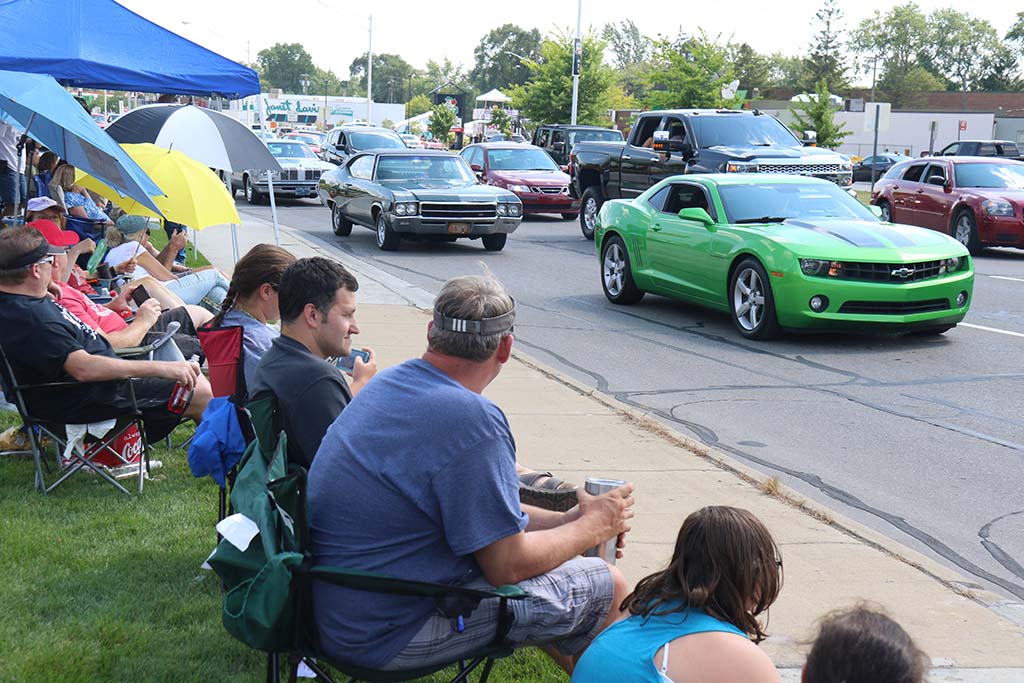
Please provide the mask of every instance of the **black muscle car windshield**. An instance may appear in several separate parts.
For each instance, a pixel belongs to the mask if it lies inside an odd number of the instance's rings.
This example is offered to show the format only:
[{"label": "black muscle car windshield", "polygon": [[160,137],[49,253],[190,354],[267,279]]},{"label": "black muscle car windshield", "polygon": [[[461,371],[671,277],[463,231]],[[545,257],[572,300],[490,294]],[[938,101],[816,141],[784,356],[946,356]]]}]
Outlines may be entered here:
[{"label": "black muscle car windshield", "polygon": [[376,180],[431,180],[475,182],[475,177],[461,157],[454,156],[422,155],[409,154],[411,155],[382,155],[378,158],[376,176]]}]

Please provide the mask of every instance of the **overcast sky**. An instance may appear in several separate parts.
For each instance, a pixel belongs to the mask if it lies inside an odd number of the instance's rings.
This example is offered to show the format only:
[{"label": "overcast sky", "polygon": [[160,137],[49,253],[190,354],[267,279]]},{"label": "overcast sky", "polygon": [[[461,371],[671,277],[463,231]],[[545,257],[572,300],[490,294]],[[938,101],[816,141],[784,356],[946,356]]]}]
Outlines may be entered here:
[{"label": "overcast sky", "polygon": [[[447,57],[469,69],[473,64],[473,49],[488,31],[505,23],[538,29],[544,34],[561,27],[575,31],[577,8],[576,0],[482,0],[475,2],[449,2],[429,0],[387,0],[383,2],[343,0],[287,0],[276,3],[235,0],[118,0],[121,4],[152,21],[237,61],[254,60],[259,51],[278,42],[302,44],[317,64],[347,79],[349,64],[367,50],[369,13],[373,12],[373,51],[397,54],[417,68],[423,68],[429,59],[440,61]],[[629,4],[618,0],[582,0],[583,30],[631,18],[646,35],[693,33],[702,27],[709,35],[748,43],[761,53],[804,54],[817,28],[813,16],[824,0],[719,0],[715,2],[643,3],[633,16],[626,14]],[[1008,0],[956,4],[956,8],[991,22],[1002,37],[1022,7]],[[851,0],[840,2],[846,29],[851,29],[878,9],[884,13],[895,3],[882,0]],[[922,12],[955,5],[938,0],[917,0]]]}]

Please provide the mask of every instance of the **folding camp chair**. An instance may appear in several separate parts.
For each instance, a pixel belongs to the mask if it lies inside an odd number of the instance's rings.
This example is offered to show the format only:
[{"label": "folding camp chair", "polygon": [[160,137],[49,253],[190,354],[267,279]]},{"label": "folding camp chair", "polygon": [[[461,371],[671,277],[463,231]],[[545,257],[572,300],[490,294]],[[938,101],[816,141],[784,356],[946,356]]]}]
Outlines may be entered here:
[{"label": "folding camp chair", "polygon": [[[309,550],[306,517],[306,470],[287,461],[287,436],[277,428],[273,397],[260,396],[246,406],[256,435],[241,462],[231,498],[234,509],[256,524],[259,533],[242,550],[229,538],[222,539],[208,561],[226,586],[221,619],[232,637],[267,653],[267,683],[279,683],[282,671],[282,654],[286,654],[290,680],[294,681],[299,664],[304,663],[323,681],[332,681],[328,667],[338,670],[352,681],[385,682],[408,681],[428,675],[457,663],[459,668],[451,683],[465,682],[479,668],[481,683],[486,681],[496,659],[512,654],[513,647],[502,639],[512,620],[508,601],[527,597],[517,586],[503,586],[487,591],[389,577],[364,571],[315,565]],[[316,579],[358,590],[433,598],[448,617],[467,617],[482,600],[499,599],[499,622],[493,642],[464,661],[405,671],[375,671],[329,660],[320,649],[312,609],[312,581]]]},{"label": "folding camp chair", "polygon": [[[249,416],[244,408],[247,392],[245,377],[243,346],[244,327],[238,325],[228,326],[213,326],[207,325],[197,330],[206,360],[213,397],[227,397],[234,406],[240,427],[247,444],[252,442],[254,437]],[[228,491],[234,480],[236,468],[232,468],[227,474],[224,486],[219,487],[218,500],[218,521],[224,518],[227,513]]]},{"label": "folding camp chair", "polygon": [[[84,469],[91,470],[123,493],[130,495],[129,491],[108,472],[107,468],[95,462],[100,455],[129,466],[134,459],[111,446],[134,427],[140,435],[144,434],[142,415],[137,406],[133,389],[129,383],[132,411],[118,417],[114,427],[101,437],[87,437],[82,449],[76,448],[69,453],[67,461],[62,461],[62,456],[67,450],[68,437],[64,425],[55,421],[38,418],[29,413],[24,396],[24,391],[31,391],[37,395],[48,390],[57,390],[79,384],[78,382],[59,382],[29,385],[19,384],[8,361],[6,353],[0,346],[0,374],[6,398],[16,406],[29,438],[35,465],[35,488],[41,492],[48,493],[64,482],[77,471]],[[52,439],[56,447],[57,479],[48,485],[45,480],[44,469],[49,472],[49,466],[45,464],[42,440],[43,434]],[[145,440],[141,438],[141,453],[138,459],[138,492],[142,493],[144,477],[149,465],[149,453]]]},{"label": "folding camp chair", "polygon": [[69,215],[66,218],[66,228],[78,234],[81,239],[92,239],[97,242],[103,238],[105,229],[105,220],[82,218],[77,216]]}]

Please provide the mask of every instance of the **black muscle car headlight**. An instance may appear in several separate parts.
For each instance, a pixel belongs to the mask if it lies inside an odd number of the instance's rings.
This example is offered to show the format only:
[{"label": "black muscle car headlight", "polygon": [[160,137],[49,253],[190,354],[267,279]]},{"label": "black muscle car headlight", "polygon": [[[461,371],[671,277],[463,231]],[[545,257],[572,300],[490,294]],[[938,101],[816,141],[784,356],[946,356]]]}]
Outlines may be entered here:
[{"label": "black muscle car headlight", "polygon": [[986,214],[992,216],[1014,216],[1014,207],[1009,201],[1001,200],[987,200],[982,203],[982,207]]},{"label": "black muscle car headlight", "polygon": [[418,211],[417,202],[397,202],[394,207],[394,213],[398,216],[412,216],[417,214]]},{"label": "black muscle car headlight", "polygon": [[498,216],[508,216],[508,204],[502,203],[499,202],[496,206],[496,212]]},{"label": "black muscle car headlight", "polygon": [[516,217],[521,216],[522,212],[522,208],[521,204],[515,203],[511,203],[507,205],[507,209],[508,215],[512,217]]}]

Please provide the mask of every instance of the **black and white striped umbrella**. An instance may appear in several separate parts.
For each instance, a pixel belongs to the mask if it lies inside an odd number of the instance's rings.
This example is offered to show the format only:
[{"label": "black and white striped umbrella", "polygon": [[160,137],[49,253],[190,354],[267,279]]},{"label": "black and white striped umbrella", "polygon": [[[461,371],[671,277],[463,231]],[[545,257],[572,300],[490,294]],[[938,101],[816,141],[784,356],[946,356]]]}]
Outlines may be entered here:
[{"label": "black and white striped umbrella", "polygon": [[123,115],[106,128],[106,132],[119,143],[152,143],[160,147],[176,150],[212,168],[227,171],[238,171],[249,169],[281,171],[280,166],[262,141],[242,123],[228,116],[215,111],[191,105],[156,104],[140,107]]}]

